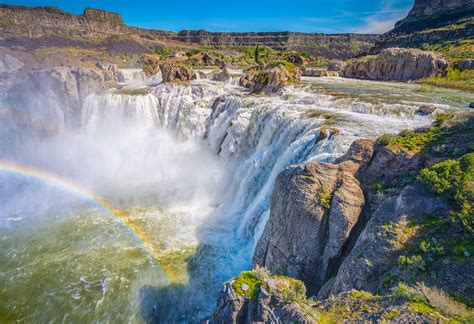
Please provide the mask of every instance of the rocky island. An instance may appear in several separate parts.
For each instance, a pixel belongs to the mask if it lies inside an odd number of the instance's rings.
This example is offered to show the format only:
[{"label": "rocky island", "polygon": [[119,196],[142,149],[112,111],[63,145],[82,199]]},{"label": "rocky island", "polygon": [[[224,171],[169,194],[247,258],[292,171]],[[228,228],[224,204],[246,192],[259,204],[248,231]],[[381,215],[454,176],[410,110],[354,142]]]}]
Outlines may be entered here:
[{"label": "rocky island", "polygon": [[409,14],[383,35],[280,32],[211,32],[203,30],[164,31],[127,26],[119,14],[90,8],[76,15],[55,7],[0,6],[0,230],[2,241],[0,252],[0,322],[43,322],[250,323],[437,322],[469,323],[474,320],[474,68],[474,4],[473,0],[415,1]]}]

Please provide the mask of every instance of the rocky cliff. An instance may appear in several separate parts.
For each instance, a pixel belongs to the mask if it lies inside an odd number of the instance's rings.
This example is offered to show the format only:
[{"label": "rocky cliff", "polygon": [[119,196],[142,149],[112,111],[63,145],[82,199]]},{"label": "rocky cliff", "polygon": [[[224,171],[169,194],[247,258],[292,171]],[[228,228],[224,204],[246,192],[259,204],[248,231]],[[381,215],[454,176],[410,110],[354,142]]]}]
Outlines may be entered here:
[{"label": "rocky cliff", "polygon": [[367,52],[377,39],[377,35],[339,34],[332,35],[284,32],[240,33],[217,33],[200,30],[175,32],[152,30],[126,26],[119,14],[93,9],[86,9],[82,15],[76,15],[65,12],[55,7],[30,7],[7,5],[0,5],[0,43],[7,46],[18,45],[29,48],[35,48],[41,46],[58,46],[101,47],[127,53],[145,53],[174,41],[183,44],[213,45],[218,47],[249,46],[267,46],[279,49],[289,49],[304,50],[314,55],[346,59]]},{"label": "rocky cliff", "polygon": [[382,50],[380,54],[373,56],[364,57],[356,60],[347,65],[344,69],[343,75],[348,78],[353,78],[373,80],[396,81],[404,81],[415,80],[435,76],[442,76],[446,74],[448,64],[443,56],[430,52],[424,51],[417,49],[391,48]]},{"label": "rocky cliff", "polygon": [[397,22],[394,29],[384,35],[376,42],[375,53],[383,48],[392,47],[425,47],[431,44],[448,42],[451,41],[469,39],[474,35],[474,0],[415,0],[414,6],[407,17]]},{"label": "rocky cliff", "polygon": [[[368,309],[373,317],[377,308],[372,302],[394,297],[394,292],[402,290],[405,297],[410,296],[407,309],[419,315],[423,313],[430,316],[443,309],[440,319],[446,316],[473,316],[466,307],[450,299],[449,294],[469,305],[473,304],[474,257],[471,244],[474,233],[474,196],[472,192],[474,167],[474,114],[455,115],[455,117],[440,114],[432,127],[403,133],[397,136],[384,136],[377,141],[361,140],[354,142],[347,153],[332,164],[312,162],[288,168],[278,176],[271,201],[270,218],[254,252],[254,267],[263,266],[272,273],[302,280],[308,289],[308,295],[318,297],[303,314],[323,316],[330,309],[335,310],[334,319],[368,320],[358,308]],[[426,308],[424,312],[414,305],[409,286],[425,297],[421,299]],[[382,294],[376,297],[364,295],[364,301],[346,297],[353,294],[354,290]],[[399,299],[391,299],[387,304],[394,308]],[[380,314],[373,320],[380,320],[387,315]],[[279,305],[273,304],[272,310],[281,309]],[[393,316],[399,316],[402,312],[399,308]]]}]

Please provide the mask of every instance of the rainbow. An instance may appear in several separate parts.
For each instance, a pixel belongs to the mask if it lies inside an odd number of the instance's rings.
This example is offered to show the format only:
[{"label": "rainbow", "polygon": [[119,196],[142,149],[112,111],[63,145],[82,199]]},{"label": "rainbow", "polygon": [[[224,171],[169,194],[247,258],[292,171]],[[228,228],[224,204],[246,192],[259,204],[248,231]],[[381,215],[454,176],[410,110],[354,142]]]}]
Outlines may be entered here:
[{"label": "rainbow", "polygon": [[[153,240],[150,236],[136,221],[129,217],[127,212],[114,208],[108,200],[77,184],[63,177],[28,166],[10,162],[4,160],[0,160],[0,170],[35,178],[74,194],[85,198],[92,201],[111,215],[129,230],[143,245],[147,251],[159,266],[160,254],[153,244]],[[160,267],[170,282],[174,282],[179,279],[176,274],[171,271],[168,267]]]}]

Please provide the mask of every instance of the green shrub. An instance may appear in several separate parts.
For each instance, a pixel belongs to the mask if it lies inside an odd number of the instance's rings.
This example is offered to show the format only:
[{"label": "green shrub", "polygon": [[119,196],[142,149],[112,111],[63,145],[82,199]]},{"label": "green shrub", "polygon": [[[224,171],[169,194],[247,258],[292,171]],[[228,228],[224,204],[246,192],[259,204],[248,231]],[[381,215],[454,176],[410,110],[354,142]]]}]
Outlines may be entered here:
[{"label": "green shrub", "polygon": [[450,214],[451,218],[456,222],[461,224],[464,230],[474,234],[474,211],[473,207],[474,195],[474,188],[473,184],[474,178],[474,153],[470,153],[462,157],[458,160],[447,160],[437,164],[430,168],[423,169],[417,177],[418,181],[425,185],[428,190],[447,199],[453,209]]},{"label": "green shrub", "polygon": [[331,205],[332,193],[330,189],[323,185],[321,188],[319,188],[316,195],[319,203],[323,208],[328,209],[332,206]]},{"label": "green shrub", "polygon": [[258,276],[254,271],[247,271],[239,274],[235,279],[233,283],[233,287],[239,295],[243,296],[247,298],[256,300],[260,294],[261,286],[266,284]]}]

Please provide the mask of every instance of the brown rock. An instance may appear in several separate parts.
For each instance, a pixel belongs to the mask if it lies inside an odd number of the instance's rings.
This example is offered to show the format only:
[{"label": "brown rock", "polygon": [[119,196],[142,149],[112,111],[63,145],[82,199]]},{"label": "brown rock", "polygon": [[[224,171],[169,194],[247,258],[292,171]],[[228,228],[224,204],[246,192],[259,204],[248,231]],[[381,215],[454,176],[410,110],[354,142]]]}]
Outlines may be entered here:
[{"label": "brown rock", "polygon": [[344,77],[351,78],[390,81],[405,81],[414,80],[439,75],[443,75],[446,71],[448,65],[444,57],[435,54],[431,52],[427,52],[417,49],[388,48],[382,51],[378,56],[366,57],[359,59],[345,67],[344,72]]},{"label": "brown rock", "polygon": [[163,82],[173,82],[188,81],[196,79],[197,77],[196,73],[194,72],[192,68],[178,65],[177,63],[164,63],[160,64],[160,68],[163,78]]},{"label": "brown rock", "polygon": [[269,64],[264,67],[260,66],[247,69],[241,77],[239,83],[242,86],[246,87],[255,92],[261,92],[267,94],[273,93],[288,84],[300,81],[301,73],[299,69],[290,63],[275,62]]}]

